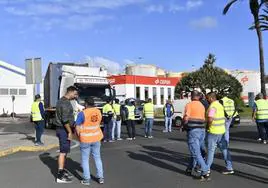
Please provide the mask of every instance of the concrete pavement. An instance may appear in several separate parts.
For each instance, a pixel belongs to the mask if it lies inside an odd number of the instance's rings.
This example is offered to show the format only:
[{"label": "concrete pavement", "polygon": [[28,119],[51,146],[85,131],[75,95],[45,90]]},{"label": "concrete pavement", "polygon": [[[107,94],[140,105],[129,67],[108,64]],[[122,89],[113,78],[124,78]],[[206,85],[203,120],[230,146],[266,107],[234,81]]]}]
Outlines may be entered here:
[{"label": "concrete pavement", "polygon": [[[147,139],[143,137],[143,125],[137,125],[137,139],[134,141],[128,141],[124,140],[113,143],[102,143],[102,155],[104,167],[105,185],[98,185],[94,180],[95,172],[94,163],[91,161],[92,173],[93,177],[90,187],[95,188],[101,187],[106,188],[175,188],[197,187],[199,188],[206,187],[211,188],[242,187],[246,188],[259,187],[257,188],[267,187],[268,179],[268,154],[267,145],[261,144],[256,141],[256,128],[248,125],[237,127],[231,129],[231,141],[230,146],[235,174],[230,176],[225,176],[220,173],[226,167],[220,153],[217,153],[212,168],[212,180],[209,182],[201,182],[185,175],[184,171],[189,160],[189,153],[186,142],[186,136],[184,132],[175,131],[172,133],[162,133],[163,126],[154,126],[154,139]],[[26,153],[17,153],[6,157],[0,158],[0,187],[7,188],[51,188],[62,187],[67,188],[78,187],[86,187],[78,183],[82,176],[82,170],[80,164],[80,152],[78,148],[74,148],[68,157],[67,168],[75,176],[73,184],[64,185],[55,183],[55,178],[57,171],[57,153],[55,149],[46,152]],[[123,126],[123,137],[126,137],[126,133],[125,126]]]},{"label": "concrete pavement", "polygon": [[43,136],[42,137],[42,141],[46,144],[43,146],[34,146],[35,136],[35,131],[34,124],[28,121],[30,120],[26,118],[14,118],[16,119],[8,118],[0,118],[0,157],[1,157],[21,151],[45,151],[53,148],[58,147],[58,140],[55,136],[55,131],[51,130],[45,130],[45,132]]}]

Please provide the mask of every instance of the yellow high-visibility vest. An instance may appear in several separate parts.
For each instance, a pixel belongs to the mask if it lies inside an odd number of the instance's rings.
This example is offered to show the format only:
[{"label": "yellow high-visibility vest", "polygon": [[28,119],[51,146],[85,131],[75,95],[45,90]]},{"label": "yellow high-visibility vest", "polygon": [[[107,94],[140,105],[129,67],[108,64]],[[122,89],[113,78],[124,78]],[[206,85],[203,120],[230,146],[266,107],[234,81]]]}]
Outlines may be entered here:
[{"label": "yellow high-visibility vest", "polygon": [[216,110],[216,112],[213,118],[213,120],[211,124],[209,125],[208,132],[212,134],[224,134],[225,132],[225,121],[224,108],[218,101],[214,101],[209,107],[208,112],[213,108],[217,109]]},{"label": "yellow high-visibility vest", "polygon": [[228,116],[228,117],[232,117],[234,116],[235,108],[235,104],[233,100],[227,97],[223,97],[225,98],[222,98],[224,109]]},{"label": "yellow high-visibility vest", "polygon": [[143,110],[145,118],[154,118],[154,105],[151,103],[148,103],[144,104],[144,109]]},{"label": "yellow high-visibility vest", "polygon": [[135,106],[132,106],[126,105],[126,107],[128,110],[128,118],[126,119],[131,120],[135,120]]},{"label": "yellow high-visibility vest", "polygon": [[114,113],[114,111],[111,105],[112,104],[105,104],[103,107],[103,116],[108,116],[108,112],[112,114]]},{"label": "yellow high-visibility vest", "polygon": [[39,105],[40,101],[35,101],[37,102],[33,102],[31,109],[32,121],[39,121],[43,120],[39,107]]},{"label": "yellow high-visibility vest", "polygon": [[115,115],[120,115],[120,111],[121,105],[117,104],[113,104],[114,112],[115,110]]},{"label": "yellow high-visibility vest", "polygon": [[261,120],[268,119],[268,101],[263,99],[260,99],[256,101],[255,102],[257,106],[256,118],[257,120]]}]

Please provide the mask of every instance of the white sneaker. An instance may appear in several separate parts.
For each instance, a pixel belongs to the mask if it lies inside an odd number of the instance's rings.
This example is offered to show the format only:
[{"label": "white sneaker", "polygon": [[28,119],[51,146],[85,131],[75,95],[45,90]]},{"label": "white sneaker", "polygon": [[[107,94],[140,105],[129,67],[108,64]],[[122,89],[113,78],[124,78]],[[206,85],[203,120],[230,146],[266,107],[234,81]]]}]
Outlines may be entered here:
[{"label": "white sneaker", "polygon": [[135,140],[137,138],[134,137],[131,139]]},{"label": "white sneaker", "polygon": [[126,140],[132,140],[132,138],[126,138]]},{"label": "white sneaker", "polygon": [[258,138],[257,141],[262,141],[262,139],[260,138]]},{"label": "white sneaker", "polygon": [[148,136],[149,139],[152,139],[154,137],[152,136]]},{"label": "white sneaker", "polygon": [[117,138],[117,141],[121,141],[123,139],[121,138]]},{"label": "white sneaker", "polygon": [[267,144],[267,141],[263,141],[263,144]]},{"label": "white sneaker", "polygon": [[147,135],[143,136],[146,138],[147,138]]},{"label": "white sneaker", "polygon": [[167,133],[168,131],[167,130],[163,130],[163,133]]}]

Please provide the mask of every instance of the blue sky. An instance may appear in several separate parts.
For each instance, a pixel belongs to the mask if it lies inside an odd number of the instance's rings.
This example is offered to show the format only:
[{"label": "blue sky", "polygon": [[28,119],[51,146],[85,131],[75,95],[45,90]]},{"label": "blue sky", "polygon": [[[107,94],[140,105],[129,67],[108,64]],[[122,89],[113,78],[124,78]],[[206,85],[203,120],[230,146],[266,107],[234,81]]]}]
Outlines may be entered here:
[{"label": "blue sky", "polygon": [[[24,59],[31,57],[41,57],[43,61],[43,72],[45,72],[49,61],[68,61],[91,62],[107,65],[115,71],[132,62],[154,64],[170,71],[185,71],[200,67],[210,51],[217,56],[217,66],[230,69],[239,69],[258,70],[258,50],[256,32],[248,30],[252,22],[252,17],[248,8],[247,0],[240,2],[233,6],[227,16],[222,16],[222,9],[229,0],[0,0],[0,24],[1,28],[0,33],[1,38],[0,59],[7,62],[24,68]],[[264,35],[264,49],[268,50],[267,31]],[[265,53],[265,59],[268,63],[268,53]],[[267,64],[266,73],[268,68]]]}]

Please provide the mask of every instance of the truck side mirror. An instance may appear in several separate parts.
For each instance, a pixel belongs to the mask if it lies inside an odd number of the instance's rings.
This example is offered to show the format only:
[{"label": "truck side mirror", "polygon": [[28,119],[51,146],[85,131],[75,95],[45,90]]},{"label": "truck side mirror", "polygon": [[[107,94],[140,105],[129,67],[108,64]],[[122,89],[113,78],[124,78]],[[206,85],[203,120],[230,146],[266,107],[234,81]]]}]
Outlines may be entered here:
[{"label": "truck side mirror", "polygon": [[113,94],[112,95],[114,99],[116,96],[116,92],[115,88],[112,89]]}]

